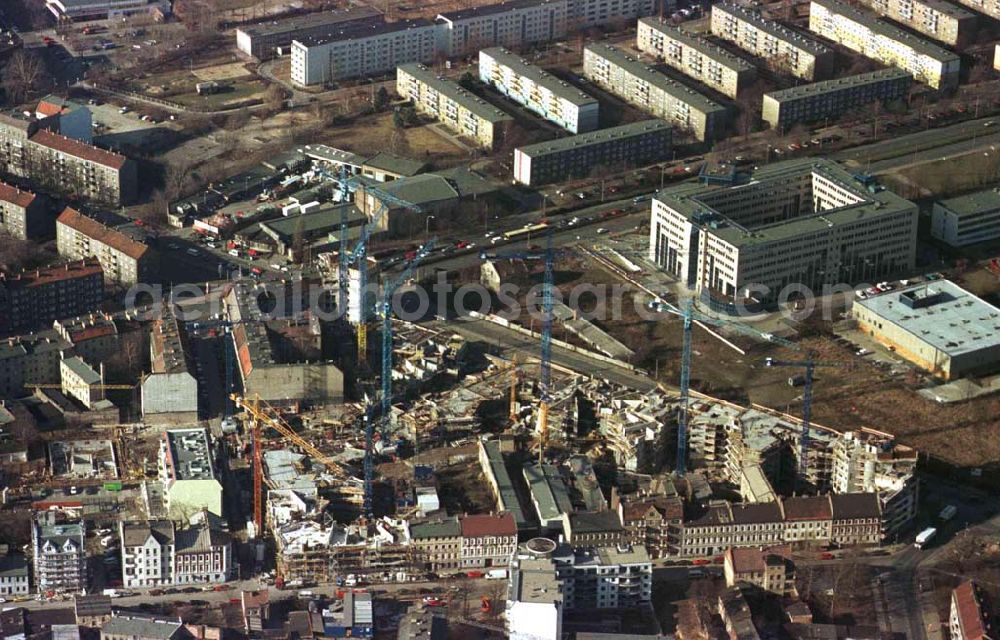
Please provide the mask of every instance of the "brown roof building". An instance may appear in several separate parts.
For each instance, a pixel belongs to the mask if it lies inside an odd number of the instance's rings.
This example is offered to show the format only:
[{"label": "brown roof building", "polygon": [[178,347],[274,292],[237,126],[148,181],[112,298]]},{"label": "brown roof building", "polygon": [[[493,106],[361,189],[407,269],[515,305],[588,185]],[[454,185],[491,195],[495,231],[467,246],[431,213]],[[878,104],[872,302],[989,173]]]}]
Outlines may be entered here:
[{"label": "brown roof building", "polygon": [[78,260],[93,256],[97,258],[103,268],[106,282],[127,286],[155,279],[157,267],[155,253],[148,245],[134,240],[125,234],[98,221],[88,217],[71,208],[67,207],[57,218],[56,229],[57,248],[60,255],[69,258]]},{"label": "brown roof building", "polygon": [[728,587],[741,586],[752,586],[781,596],[794,594],[795,588],[794,566],[791,561],[791,548],[787,544],[766,548],[729,548],[724,555],[724,573]]},{"label": "brown roof building", "polygon": [[23,240],[50,235],[53,230],[54,219],[48,215],[45,199],[31,192],[0,182],[0,229],[15,237]]},{"label": "brown roof building", "polygon": [[103,269],[95,257],[79,261],[15,274],[0,273],[0,333],[17,331],[51,324],[54,320],[86,314],[99,309],[104,295]]},{"label": "brown roof building", "polygon": [[460,518],[461,536],[461,558],[463,567],[506,567],[517,548],[517,526],[513,515],[508,512],[498,515],[468,515]]},{"label": "brown roof building", "polygon": [[953,590],[951,598],[951,610],[949,622],[951,640],[991,640],[997,637],[994,632],[992,617],[984,605],[982,594],[971,580],[967,580]]}]

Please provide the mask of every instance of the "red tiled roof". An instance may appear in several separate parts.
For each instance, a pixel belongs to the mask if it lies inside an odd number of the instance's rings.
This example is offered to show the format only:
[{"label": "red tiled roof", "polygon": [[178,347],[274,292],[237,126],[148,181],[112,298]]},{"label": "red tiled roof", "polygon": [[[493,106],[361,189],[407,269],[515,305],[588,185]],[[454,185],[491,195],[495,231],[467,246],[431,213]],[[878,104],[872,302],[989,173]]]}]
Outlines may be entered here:
[{"label": "red tiled roof", "polygon": [[9,202],[19,207],[24,208],[28,207],[35,200],[36,195],[29,191],[25,191],[2,182],[0,182],[0,200]]},{"label": "red tiled roof", "polygon": [[40,113],[45,116],[48,117],[60,114],[63,112],[63,106],[42,100],[36,107],[36,113]]},{"label": "red tiled roof", "polygon": [[75,344],[102,337],[117,335],[117,328],[112,324],[104,324],[100,325],[90,326],[67,330],[68,339]]},{"label": "red tiled roof", "polygon": [[121,169],[127,160],[125,156],[104,150],[84,142],[56,134],[44,129],[40,129],[30,137],[31,141],[67,154],[116,169]]},{"label": "red tiled roof", "polygon": [[97,221],[87,217],[68,206],[57,218],[57,222],[64,224],[93,239],[103,243],[125,254],[134,259],[139,259],[149,251],[149,247],[143,243],[137,242],[122,233],[107,227]]},{"label": "red tiled roof", "polygon": [[734,574],[757,573],[763,573],[766,567],[764,557],[764,553],[761,549],[753,548],[731,548],[726,551],[727,558],[733,567]]},{"label": "red tiled roof", "polygon": [[14,275],[0,274],[0,281],[4,282],[8,287],[24,288],[41,286],[65,280],[87,277],[93,275],[103,276],[103,270],[97,258],[90,257],[80,261],[29,271],[25,271]]},{"label": "red tiled roof", "polygon": [[983,622],[983,615],[973,581],[969,580],[964,582],[953,590],[953,601],[956,607],[962,632],[962,636],[958,640],[977,640],[988,637]]},{"label": "red tiled roof", "polygon": [[461,518],[461,529],[463,537],[474,537],[508,535],[517,535],[517,528],[513,515],[509,513],[496,516],[492,515],[469,515]]}]

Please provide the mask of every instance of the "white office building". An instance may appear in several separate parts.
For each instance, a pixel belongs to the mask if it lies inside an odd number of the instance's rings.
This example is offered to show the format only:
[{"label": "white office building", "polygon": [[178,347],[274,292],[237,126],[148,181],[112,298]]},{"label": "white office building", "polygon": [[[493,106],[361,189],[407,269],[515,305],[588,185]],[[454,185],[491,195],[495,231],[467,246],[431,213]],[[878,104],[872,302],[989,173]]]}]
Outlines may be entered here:
[{"label": "white office building", "polygon": [[803,286],[818,294],[827,286],[879,281],[914,268],[918,217],[916,205],[873,183],[863,181],[830,160],[810,159],[771,164],[754,173],[750,183],[727,187],[687,184],[659,191],[652,203],[649,258],[703,296],[723,302],[773,303],[788,285],[801,292]]},{"label": "white office building", "polygon": [[506,49],[496,47],[479,51],[479,74],[481,80],[531,111],[574,133],[588,132],[598,128],[598,101],[575,87],[531,64]]},{"label": "white office building", "polygon": [[932,211],[931,233],[933,237],[954,247],[961,247],[993,240],[1000,237],[1000,186],[991,189],[935,202]]}]

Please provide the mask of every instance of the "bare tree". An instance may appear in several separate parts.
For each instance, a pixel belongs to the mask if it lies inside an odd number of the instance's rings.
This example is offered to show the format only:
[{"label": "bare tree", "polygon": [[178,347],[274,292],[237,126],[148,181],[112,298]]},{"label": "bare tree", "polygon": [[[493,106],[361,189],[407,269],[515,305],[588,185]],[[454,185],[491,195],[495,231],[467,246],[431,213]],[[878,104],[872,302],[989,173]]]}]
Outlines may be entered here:
[{"label": "bare tree", "polygon": [[7,94],[9,101],[18,105],[39,88],[45,72],[44,65],[38,55],[23,49],[15,52],[3,69],[3,87]]}]

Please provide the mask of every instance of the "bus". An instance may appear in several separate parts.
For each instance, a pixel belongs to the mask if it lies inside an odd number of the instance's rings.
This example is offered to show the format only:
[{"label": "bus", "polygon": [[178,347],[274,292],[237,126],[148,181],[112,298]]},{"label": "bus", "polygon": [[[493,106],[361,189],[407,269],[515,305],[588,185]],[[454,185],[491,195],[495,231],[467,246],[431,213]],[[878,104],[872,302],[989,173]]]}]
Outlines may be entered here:
[{"label": "bus", "polygon": [[540,224],[528,225],[516,230],[504,232],[504,238],[507,240],[513,240],[522,237],[529,237],[533,235],[538,235],[543,232],[548,228],[548,224],[544,223],[538,223]]},{"label": "bus", "polygon": [[957,507],[954,505],[948,505],[942,509],[938,517],[942,522],[948,522],[956,515],[957,511]]},{"label": "bus", "polygon": [[930,527],[918,534],[915,540],[914,546],[918,549],[923,549],[935,536],[937,532],[936,528]]}]

